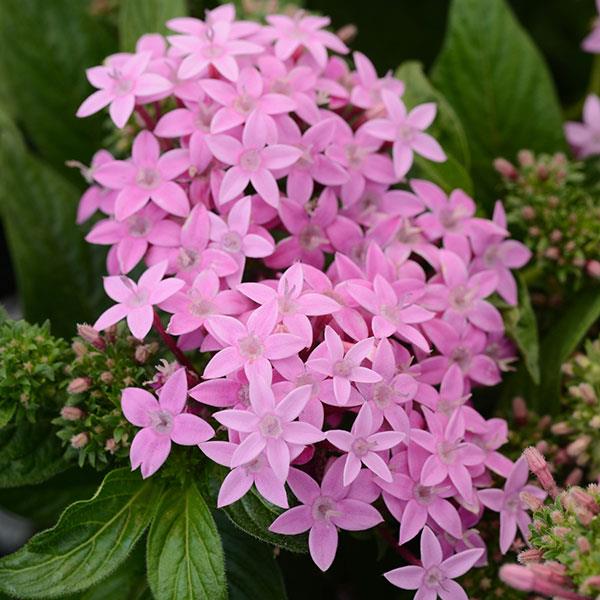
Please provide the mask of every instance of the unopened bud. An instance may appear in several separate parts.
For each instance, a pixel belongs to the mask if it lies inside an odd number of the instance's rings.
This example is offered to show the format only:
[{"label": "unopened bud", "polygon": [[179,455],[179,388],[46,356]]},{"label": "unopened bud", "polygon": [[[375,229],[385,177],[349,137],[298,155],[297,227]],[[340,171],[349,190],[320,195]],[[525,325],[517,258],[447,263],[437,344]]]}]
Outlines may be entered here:
[{"label": "unopened bud", "polygon": [[588,383],[581,383],[579,386],[581,397],[587,404],[592,405],[596,404],[597,400],[597,396],[595,391],[593,387]]},{"label": "unopened bud", "polygon": [[568,435],[573,431],[571,426],[567,423],[563,421],[553,424],[551,428],[551,432],[555,435]]},{"label": "unopened bud", "polygon": [[560,252],[558,248],[554,246],[550,246],[545,250],[544,255],[547,258],[551,260],[557,260],[560,256]]},{"label": "unopened bud", "polygon": [[104,350],[105,346],[105,343],[101,336],[99,332],[91,326],[87,324],[78,324],[77,329],[78,335],[83,339],[95,347],[100,350]]},{"label": "unopened bud", "polygon": [[341,28],[336,32],[338,37],[347,44],[353,40],[356,36],[358,32],[357,26],[353,24],[347,24]]},{"label": "unopened bud", "polygon": [[78,377],[70,382],[67,388],[67,392],[71,394],[77,394],[82,393],[88,390],[91,384],[90,379],[86,377]]},{"label": "unopened bud", "polygon": [[555,561],[547,561],[540,564],[532,564],[530,567],[531,571],[538,577],[543,579],[553,584],[561,586],[564,585],[568,585],[569,581],[566,567],[563,565]]},{"label": "unopened bud", "polygon": [[571,590],[564,588],[536,575],[531,569],[533,565],[529,565],[528,567],[516,565],[505,565],[500,568],[499,575],[501,580],[508,585],[518,590],[528,592],[532,592],[546,596],[557,596],[569,600],[581,600],[584,598]]},{"label": "unopened bud", "polygon": [[596,501],[592,495],[582,488],[576,486],[571,488],[570,488],[567,494],[569,499],[576,505],[584,508],[594,514],[594,515],[600,513],[600,505]]},{"label": "unopened bud", "polygon": [[518,553],[517,559],[520,563],[525,565],[530,563],[539,562],[543,559],[543,554],[541,550],[535,548],[531,548]]},{"label": "unopened bud", "polygon": [[553,498],[557,496],[558,490],[556,483],[549,469],[546,461],[542,454],[534,447],[529,447],[522,453],[526,458],[530,470],[534,473],[543,489],[547,491]]},{"label": "unopened bud", "polygon": [[89,438],[88,433],[82,432],[71,437],[70,442],[71,446],[76,449],[80,449],[86,446],[89,442]]},{"label": "unopened bud", "polygon": [[503,158],[496,158],[493,162],[493,166],[500,175],[508,179],[512,180],[516,180],[518,177],[518,172],[514,165],[507,160]]},{"label": "unopened bud", "polygon": [[138,345],[135,350],[135,359],[138,363],[143,364],[147,362],[151,356],[150,348],[146,345]]},{"label": "unopened bud", "polygon": [[573,469],[565,479],[565,486],[571,486],[578,485],[582,481],[584,473],[581,468],[578,467]]},{"label": "unopened bud", "polygon": [[100,374],[100,379],[103,383],[108,384],[113,383],[111,382],[115,379],[112,373],[108,371],[105,371]]},{"label": "unopened bud", "polygon": [[60,414],[63,419],[70,421],[75,421],[79,420],[84,417],[84,412],[80,408],[73,406],[64,406],[61,410]]},{"label": "unopened bud", "polygon": [[558,207],[558,206],[560,203],[560,201],[558,197],[556,196],[550,196],[549,195],[547,203],[548,202],[549,207],[554,208]]},{"label": "unopened bud", "polygon": [[590,553],[591,549],[591,544],[587,538],[583,536],[581,536],[576,540],[578,551],[584,554]]},{"label": "unopened bud", "polygon": [[513,416],[514,420],[517,425],[525,425],[528,420],[528,412],[526,404],[524,398],[520,396],[513,397],[512,406]]},{"label": "unopened bud", "polygon": [[600,415],[594,415],[590,421],[589,422],[589,426],[593,429],[600,429]]},{"label": "unopened bud", "polygon": [[588,577],[584,582],[584,587],[600,589],[600,575],[593,575],[595,576]]},{"label": "unopened bud", "polygon": [[83,344],[80,340],[76,340],[72,343],[71,347],[73,351],[77,358],[80,358],[84,356],[88,353],[88,349],[85,344]]},{"label": "unopened bud", "polygon": [[518,151],[517,157],[519,162],[521,166],[525,167],[532,166],[535,162],[535,157],[532,151],[525,149]]},{"label": "unopened bud", "polygon": [[600,278],[600,262],[597,260],[589,260],[586,266],[586,270],[589,276],[595,278]]},{"label": "unopened bud", "polygon": [[534,208],[530,206],[526,206],[521,209],[521,214],[524,220],[531,220],[535,218],[536,214]]},{"label": "unopened bud", "polygon": [[110,454],[114,454],[118,447],[116,441],[112,438],[110,438],[106,440],[105,446],[105,450],[109,452]]},{"label": "unopened bud", "polygon": [[588,447],[591,441],[591,436],[583,435],[578,438],[569,444],[566,448],[567,453],[570,457],[574,458],[578,456],[584,452]]}]

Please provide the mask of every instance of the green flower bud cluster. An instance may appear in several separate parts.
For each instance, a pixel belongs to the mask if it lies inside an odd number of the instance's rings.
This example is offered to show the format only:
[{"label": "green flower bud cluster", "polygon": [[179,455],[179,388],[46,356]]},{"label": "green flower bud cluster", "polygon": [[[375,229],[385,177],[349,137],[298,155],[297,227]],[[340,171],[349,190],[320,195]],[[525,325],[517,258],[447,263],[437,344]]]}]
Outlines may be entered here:
[{"label": "green flower bud cluster", "polygon": [[573,588],[580,594],[594,598],[600,597],[600,488],[594,484],[585,489],[575,486],[559,493],[555,499],[547,501],[533,511],[533,521],[530,527],[530,540],[531,548],[520,555],[521,562],[534,565],[542,565],[562,578],[560,584],[568,588]]},{"label": "green flower bud cluster", "polygon": [[563,367],[563,399],[565,420],[553,425],[552,431],[564,440],[563,445],[567,454],[573,459],[575,463],[587,473],[587,479],[591,481],[596,480],[600,477],[600,339],[586,341],[584,352],[576,353]]},{"label": "green flower bud cluster", "polygon": [[67,342],[51,335],[49,322],[42,325],[30,324],[25,321],[4,320],[0,325],[0,428],[26,420],[33,423],[39,418],[41,412],[47,414],[54,413],[64,400],[66,383],[65,368],[72,358]]},{"label": "green flower bud cluster", "polygon": [[123,388],[130,386],[139,386],[152,379],[156,373],[153,360],[158,350],[158,343],[143,343],[128,335],[123,328],[113,328],[101,334],[86,325],[78,327],[80,336],[74,340],[72,347],[75,357],[67,370],[68,376],[67,397],[58,417],[52,421],[59,429],[57,434],[66,446],[65,458],[78,461],[79,467],[87,464],[100,470],[110,464],[127,459],[131,442],[136,430],[123,416],[121,410],[121,393]]},{"label": "green flower bud cluster", "polygon": [[[576,286],[591,278],[600,279],[600,207],[597,202],[597,186],[586,174],[583,163],[570,161],[563,154],[547,155],[534,155],[531,151],[524,150],[519,153],[516,166],[504,159],[496,159],[495,164],[496,170],[502,175],[505,192],[504,203],[511,232],[528,246],[534,254],[536,279],[548,294],[544,301],[552,303],[556,296],[561,297],[561,285],[567,282]],[[544,300],[534,296],[534,300]]]}]

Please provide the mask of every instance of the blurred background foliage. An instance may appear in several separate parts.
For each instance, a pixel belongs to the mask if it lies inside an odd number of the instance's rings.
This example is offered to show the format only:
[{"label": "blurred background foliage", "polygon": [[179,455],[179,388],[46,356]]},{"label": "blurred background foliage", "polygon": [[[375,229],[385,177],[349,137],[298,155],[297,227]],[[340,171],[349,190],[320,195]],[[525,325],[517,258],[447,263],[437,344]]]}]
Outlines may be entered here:
[{"label": "blurred background foliage", "polygon": [[[111,131],[103,114],[82,121],[73,116],[80,102],[91,90],[84,76],[84,68],[100,63],[105,56],[120,49],[131,50],[137,35],[183,10],[200,17],[205,8],[212,8],[218,2],[203,0],[166,0],[160,3],[137,0],[1,0],[0,5],[0,153],[0,210],[4,233],[0,234],[0,298],[15,291],[15,279],[26,317],[40,321],[50,316],[56,333],[70,336],[74,321],[91,321],[104,305],[99,283],[103,268],[103,249],[89,247],[83,240],[83,231],[74,224],[76,201],[86,185],[77,170],[66,167],[65,160],[74,159],[88,163],[94,151],[103,145]],[[305,8],[331,15],[335,28],[351,23],[359,28],[353,47],[370,56],[382,74],[408,60],[419,61],[427,73],[442,47],[450,0],[368,0],[307,0]],[[513,10],[541,50],[551,70],[564,110],[575,112],[590,80],[592,57],[580,51],[580,44],[596,14],[593,0],[509,0]]]}]

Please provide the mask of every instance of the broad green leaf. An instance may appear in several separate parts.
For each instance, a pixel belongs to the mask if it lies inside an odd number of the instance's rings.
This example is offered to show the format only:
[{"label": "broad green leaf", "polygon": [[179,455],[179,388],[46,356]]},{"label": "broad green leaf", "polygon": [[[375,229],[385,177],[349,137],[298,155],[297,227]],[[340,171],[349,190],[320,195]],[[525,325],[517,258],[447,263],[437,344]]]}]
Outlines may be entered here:
[{"label": "broad green leaf", "polygon": [[34,424],[24,421],[17,424],[12,424],[0,430],[0,488],[12,488],[38,484],[51,478],[62,471],[66,470],[70,465],[64,461],[63,456],[64,452],[60,441],[56,436],[53,429],[47,423],[40,423]]},{"label": "broad green leaf", "polygon": [[39,485],[34,485],[8,489],[3,489],[0,495],[0,506],[14,513],[32,520],[38,528],[45,528],[54,525],[61,514],[68,505],[76,501],[90,498],[98,487],[99,479],[99,473],[94,470],[88,470],[75,467],[65,471]]},{"label": "broad green leaf", "polygon": [[541,373],[541,385],[538,396],[538,404],[537,409],[543,414],[547,413],[554,414],[560,407],[560,400],[561,366],[579,346],[592,326],[600,319],[600,292],[596,287],[578,293],[577,298],[566,307],[566,313],[552,328],[550,332],[544,337],[541,343],[540,359]]},{"label": "broad green leaf", "polygon": [[35,536],[20,550],[0,560],[0,591],[22,598],[52,598],[78,592],[89,588],[109,575],[126,559],[152,519],[162,487],[154,480],[143,481],[138,474],[124,468],[110,472],[93,498],[73,504],[63,514],[55,527]]},{"label": "broad green leaf", "polygon": [[283,579],[279,566],[275,560],[273,548],[249,536],[233,525],[220,511],[216,511],[215,518],[220,533],[225,555],[229,600],[285,600],[287,596]]},{"label": "broad green leaf", "polygon": [[418,177],[423,178],[435,183],[448,193],[456,189],[461,189],[469,195],[473,196],[473,183],[471,178],[463,166],[452,156],[448,154],[446,162],[441,163],[437,163],[415,155],[414,165],[410,174],[413,177]]},{"label": "broad green leaf", "polygon": [[16,411],[16,403],[9,403],[5,405],[0,405],[0,430],[7,425],[15,413]]},{"label": "broad green leaf", "polygon": [[42,322],[50,317],[55,334],[69,336],[73,335],[76,322],[93,322],[106,302],[101,285],[101,275],[105,272],[103,250],[92,247],[83,240],[83,233],[75,224],[75,212],[79,196],[77,189],[50,167],[44,164],[30,154],[17,130],[5,114],[0,112],[0,171],[3,175],[0,190],[0,216],[3,221],[13,265],[16,272],[18,287],[26,318],[30,321]]},{"label": "broad green leaf", "polygon": [[210,510],[194,483],[190,483],[184,488],[174,487],[167,490],[163,494],[148,536],[147,553],[147,568],[150,587],[156,600],[219,600],[227,598],[227,591],[223,551],[218,531]]},{"label": "broad green leaf", "polygon": [[122,0],[119,4],[119,33],[121,49],[127,51],[133,51],[138,38],[147,33],[167,33],[166,22],[170,19],[176,17],[182,17],[187,15],[186,0]]},{"label": "broad green leaf", "polygon": [[[97,148],[105,134],[101,126],[103,116],[81,119],[74,117],[78,106],[95,89],[86,81],[85,68],[100,64],[106,55],[114,52],[116,44],[107,20],[91,14],[92,2],[85,0],[76,1],[70,0],[3,0],[0,4],[0,72],[2,79],[3,96],[10,97],[9,110],[26,133],[27,138],[35,149],[55,167],[66,174],[65,160],[71,159],[88,160]],[[21,185],[26,188],[22,174]],[[78,176],[74,171],[72,177]]]},{"label": "broad green leaf", "polygon": [[540,380],[539,355],[539,347],[538,330],[536,317],[532,307],[528,290],[526,284],[522,278],[519,278],[519,288],[518,305],[510,308],[505,312],[505,323],[507,332],[516,344],[522,355],[528,371],[534,383],[539,386]]},{"label": "broad green leaf", "polygon": [[423,71],[423,65],[417,61],[406,61],[400,65],[396,71],[396,77],[405,83],[405,90],[402,98],[409,109],[419,104],[430,102],[435,102],[437,106],[437,114],[434,122],[428,131],[442,146],[447,154],[453,156],[464,169],[468,169],[470,165],[470,152],[466,135],[463,126],[455,111],[445,98],[431,83]]},{"label": "broad green leaf", "polygon": [[233,523],[248,534],[255,537],[264,542],[278,546],[293,552],[303,553],[308,551],[306,535],[284,535],[272,533],[268,530],[269,527],[282,511],[263,499],[253,489],[238,501],[223,510]]},{"label": "broad green leaf", "polygon": [[550,74],[539,51],[516,19],[504,0],[453,0],[451,7],[445,43],[432,72],[432,82],[451,104],[462,123],[469,141],[472,160],[472,172],[477,194],[491,210],[496,179],[492,164],[493,159],[499,156],[511,158],[522,148],[548,152],[565,149],[560,107]]}]

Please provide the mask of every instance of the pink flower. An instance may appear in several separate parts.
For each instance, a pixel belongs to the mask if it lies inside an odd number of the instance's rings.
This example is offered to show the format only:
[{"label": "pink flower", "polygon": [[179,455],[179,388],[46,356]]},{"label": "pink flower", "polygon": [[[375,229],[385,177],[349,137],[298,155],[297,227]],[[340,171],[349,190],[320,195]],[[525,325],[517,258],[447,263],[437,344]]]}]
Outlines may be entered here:
[{"label": "pink flower", "polygon": [[457,583],[453,579],[465,574],[474,565],[484,552],[482,549],[475,548],[458,553],[444,560],[441,546],[434,533],[426,526],[421,536],[421,558],[422,566],[408,566],[395,569],[384,574],[388,581],[399,588],[410,590],[419,589],[414,598],[421,600],[435,600],[438,596],[445,600],[467,600],[467,596],[463,588]]},{"label": "pink flower", "polygon": [[119,190],[115,206],[115,215],[118,220],[123,220],[140,210],[151,200],[165,211],[178,216],[186,216],[189,211],[188,197],[180,185],[173,180],[190,166],[188,150],[180,149],[171,150],[160,156],[160,148],[157,140],[150,131],[143,130],[136,137],[133,143],[131,161],[111,161],[98,168],[94,176],[97,181],[108,188]]},{"label": "pink flower", "polygon": [[240,293],[233,290],[220,290],[219,278],[214,271],[207,269],[198,274],[189,288],[184,291],[178,292],[161,304],[161,308],[172,314],[167,330],[169,334],[180,335],[194,331],[206,323],[215,315],[226,315],[239,314],[249,308],[250,304]]},{"label": "pink flower", "polygon": [[326,439],[335,446],[346,453],[343,477],[344,486],[350,485],[357,477],[363,465],[385,481],[392,482],[392,475],[385,461],[378,453],[395,447],[406,438],[406,433],[394,431],[379,431],[379,427],[373,421],[370,405],[365,404],[361,409],[352,427],[351,432],[343,430],[333,430],[326,433]]},{"label": "pink flower", "polygon": [[431,125],[436,115],[436,104],[428,103],[417,106],[408,113],[404,104],[400,98],[390,91],[384,89],[381,93],[383,102],[388,114],[388,118],[373,119],[364,126],[367,133],[379,139],[393,143],[393,157],[395,173],[399,179],[404,177],[412,165],[414,152],[436,162],[444,162],[447,157],[435,138],[422,132]]},{"label": "pink flower", "polygon": [[167,265],[166,260],[146,270],[141,276],[137,284],[125,276],[110,276],[104,278],[104,287],[106,292],[117,304],[106,310],[98,319],[94,325],[95,330],[101,331],[127,317],[127,324],[132,334],[139,339],[143,339],[151,329],[154,316],[153,305],[159,304],[172,296],[183,287],[184,281],[174,278],[163,279]]},{"label": "pink flower", "polygon": [[[565,124],[565,132],[567,140],[578,158],[583,158],[600,154],[600,98],[594,94],[587,95],[583,109],[583,123],[570,121]],[[600,28],[598,35],[600,39]]]},{"label": "pink flower", "polygon": [[223,376],[244,366],[248,378],[256,374],[266,378],[270,372],[270,360],[286,358],[295,354],[304,348],[305,342],[302,338],[288,333],[274,333],[275,326],[277,321],[277,310],[275,306],[268,304],[260,307],[252,312],[245,325],[233,317],[216,315],[206,323],[207,330],[225,347],[211,358],[204,370],[204,377],[211,379]]},{"label": "pink flower", "polygon": [[246,122],[251,114],[255,111],[260,112],[266,126],[276,133],[275,122],[270,116],[288,113],[295,109],[295,102],[287,96],[275,93],[264,93],[264,84],[261,76],[255,67],[245,67],[241,71],[235,86],[221,80],[209,79],[202,81],[203,90],[217,103],[221,106],[214,116],[211,123],[211,134],[218,134],[232,129]]},{"label": "pink flower", "polygon": [[[285,487],[285,483],[276,476],[263,451],[256,457],[248,462],[234,468],[228,473],[220,487],[217,503],[218,509],[234,503],[247,493],[253,484],[265,499],[282,508],[289,508]],[[212,460],[217,463],[231,468],[232,458],[238,446],[234,443],[222,441],[210,441],[199,445],[201,450]]]},{"label": "pink flower", "polygon": [[390,70],[383,78],[379,78],[372,62],[363,54],[359,52],[354,52],[353,57],[356,68],[358,81],[351,91],[351,102],[356,106],[366,109],[371,109],[370,112],[374,112],[384,107],[382,99],[382,90],[388,90],[396,96],[402,96],[404,89],[404,83],[396,78]]},{"label": "pink flower", "polygon": [[333,379],[333,389],[336,402],[340,405],[345,405],[350,398],[351,388],[351,382],[370,383],[376,383],[382,379],[381,375],[368,368],[360,365],[372,351],[374,342],[373,338],[367,338],[351,346],[349,350],[345,352],[344,345],[339,335],[330,327],[325,326],[325,341],[316,348],[308,359],[307,364],[310,368]]},{"label": "pink flower", "polygon": [[243,130],[241,143],[235,138],[228,135],[214,135],[207,138],[207,144],[216,158],[231,166],[226,172],[220,187],[219,196],[219,203],[223,204],[231,200],[244,191],[247,185],[251,182],[257,193],[271,206],[277,207],[279,202],[279,192],[273,170],[283,169],[292,165],[302,154],[301,150],[288,145],[278,144],[267,145],[267,129],[265,125],[264,118],[259,112],[253,112],[247,120]]},{"label": "pink flower", "polygon": [[136,101],[139,97],[164,92],[170,89],[171,85],[169,81],[159,75],[145,72],[152,56],[148,51],[132,55],[123,61],[112,60],[107,66],[99,66],[90,68],[86,72],[88,79],[92,85],[98,89],[82,103],[77,112],[77,117],[85,117],[97,112],[106,106],[110,104],[109,111],[111,118],[117,127],[122,128],[126,124],[134,109]]},{"label": "pink flower", "polygon": [[300,11],[293,17],[281,15],[270,15],[265,18],[271,27],[269,33],[275,41],[274,51],[277,57],[284,61],[290,58],[298,49],[303,48],[307,50],[321,69],[325,68],[327,61],[327,48],[342,54],[348,53],[348,47],[334,34],[322,29],[329,25],[331,20],[327,17],[311,16]]},{"label": "pink flower", "polygon": [[[178,224],[165,218],[166,214],[163,210],[154,205],[148,205],[135,214],[122,221],[107,219],[97,222],[85,238],[89,243],[114,245],[119,273],[127,274],[142,260],[151,244],[166,247],[174,247],[178,245],[180,228]],[[109,267],[110,274],[115,274]]]},{"label": "pink flower", "polygon": [[[582,44],[582,48],[587,52],[596,54],[600,53],[600,24],[598,23],[598,19],[596,19],[592,31],[584,40]],[[600,14],[600,0],[596,0],[596,9]]]},{"label": "pink flower", "polygon": [[361,531],[375,526],[383,520],[379,512],[361,497],[360,486],[362,482],[356,481],[354,486],[346,486],[342,485],[343,459],[338,459],[327,470],[320,485],[307,474],[294,468],[290,472],[288,482],[294,494],[302,504],[287,511],[278,517],[269,528],[272,532],[289,535],[294,535],[309,531],[309,548],[312,559],[321,570],[325,571],[331,566],[336,553],[338,542],[338,528],[351,531]]},{"label": "pink flower", "polygon": [[429,452],[430,455],[425,462],[421,474],[421,484],[428,486],[432,486],[440,484],[448,477],[466,501],[470,501],[473,496],[473,485],[471,475],[467,467],[481,464],[484,459],[482,451],[474,445],[464,441],[465,429],[465,424],[460,411],[455,411],[449,419],[433,413],[426,408],[422,408],[429,430],[411,429],[411,440]]},{"label": "pink flower", "polygon": [[442,276],[446,285],[447,301],[447,307],[444,314],[451,318],[457,318],[460,323],[466,320],[485,331],[502,331],[504,327],[502,317],[498,310],[491,304],[484,299],[496,290],[498,279],[497,274],[490,270],[486,270],[470,276],[464,263],[459,256],[449,250],[440,250],[439,254]]},{"label": "pink flower", "polygon": [[508,551],[517,534],[517,525],[525,541],[529,538],[529,526],[531,519],[527,511],[527,507],[520,497],[521,492],[526,492],[543,501],[547,494],[536,486],[527,484],[529,476],[529,470],[526,458],[522,456],[517,460],[508,476],[503,490],[495,489],[485,489],[478,492],[481,502],[490,509],[500,513],[500,550],[504,554]]},{"label": "pink flower", "polygon": [[224,78],[235,82],[239,75],[239,67],[236,57],[258,54],[263,51],[262,47],[250,41],[236,39],[236,32],[231,23],[220,20],[211,24],[203,24],[199,22],[200,28],[191,35],[174,35],[169,37],[169,41],[178,54],[185,57],[178,70],[178,76],[183,79],[188,79],[201,74],[210,66],[214,67]]},{"label": "pink flower", "polygon": [[230,409],[215,413],[214,418],[231,430],[244,434],[241,442],[232,455],[230,464],[232,468],[248,463],[265,451],[267,461],[278,479],[284,483],[287,478],[292,452],[296,446],[303,446],[323,440],[325,436],[320,430],[308,423],[296,420],[309,400],[311,392],[310,386],[303,386],[290,391],[280,402],[276,402],[271,386],[271,379],[258,376],[249,379],[249,392],[250,406],[248,410]]},{"label": "pink flower", "polygon": [[152,394],[140,388],[124,388],[122,395],[121,405],[125,418],[134,425],[142,428],[133,439],[130,451],[132,471],[141,466],[142,477],[147,478],[156,472],[165,461],[171,451],[171,442],[191,446],[204,442],[214,436],[214,429],[200,417],[184,412],[187,396],[187,380],[185,368],[180,368],[167,381],[158,393],[158,402]]},{"label": "pink flower", "polygon": [[[76,223],[80,224],[86,221],[99,209],[106,214],[111,214],[113,211],[116,192],[97,185],[91,185],[84,193],[81,197],[79,202]],[[88,184],[92,184],[94,180],[95,170],[103,164],[114,160],[113,156],[107,150],[99,150],[92,158],[91,165],[87,167],[78,163],[68,163],[69,167],[72,164],[79,167],[83,176]]]},{"label": "pink flower", "polygon": [[325,119],[309,128],[302,134],[295,124],[290,125],[290,131],[285,139],[287,143],[296,147],[302,151],[301,158],[290,167],[287,177],[287,193],[289,197],[298,202],[304,204],[312,197],[315,182],[328,186],[342,185],[348,181],[348,175],[343,167],[323,153],[333,141],[336,130],[336,119]]},{"label": "pink flower", "polygon": [[287,331],[305,340],[307,346],[312,345],[313,333],[312,325],[308,317],[315,316],[328,315],[340,309],[340,305],[332,298],[324,295],[304,290],[303,269],[301,263],[296,263],[284,273],[277,284],[276,288],[260,283],[249,282],[240,284],[238,290],[253,301],[262,305],[275,302],[278,309],[278,321],[282,322]]}]

